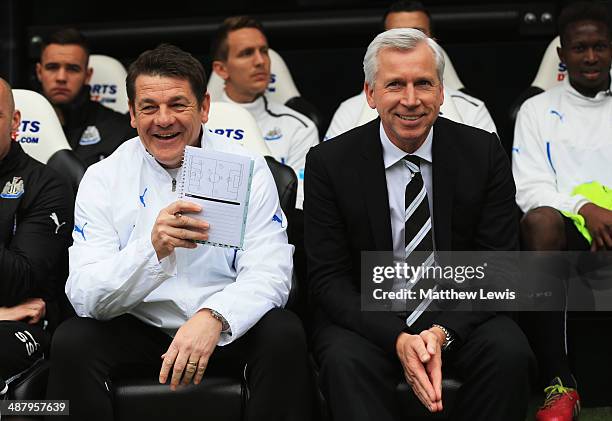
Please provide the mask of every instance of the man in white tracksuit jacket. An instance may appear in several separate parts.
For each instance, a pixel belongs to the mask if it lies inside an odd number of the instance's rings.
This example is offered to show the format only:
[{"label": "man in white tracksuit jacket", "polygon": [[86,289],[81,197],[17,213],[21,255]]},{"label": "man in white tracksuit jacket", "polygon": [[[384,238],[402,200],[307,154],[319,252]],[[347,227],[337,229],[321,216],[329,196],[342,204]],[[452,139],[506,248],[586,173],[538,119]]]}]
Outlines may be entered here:
[{"label": "man in white tracksuit jacket", "polygon": [[[74,244],[70,250],[70,273],[65,290],[79,317],[68,321],[59,328],[52,345],[53,365],[49,380],[48,397],[52,399],[70,399],[70,416],[76,419],[113,419],[109,375],[124,367],[119,376],[135,364],[152,366],[152,376],[157,370],[160,384],[169,381],[173,390],[180,384],[199,383],[207,366],[243,369],[250,392],[246,420],[286,419],[310,419],[309,399],[303,392],[308,386],[308,363],[303,329],[296,316],[282,308],[287,301],[291,283],[293,247],[287,243],[286,224],[272,176],[264,160],[224,137],[209,133],[202,124],[207,121],[210,98],[205,92],[206,78],[201,63],[175,46],[163,45],[144,53],[131,65],[127,80],[132,124],[140,136],[126,142],[107,159],[89,168],[80,185],[75,212]],[[201,209],[197,204],[177,200],[177,181],[185,145],[249,156],[255,160],[243,250],[197,245],[194,241],[208,239],[209,223],[191,215]],[[202,417],[207,418],[207,408],[202,408]]]},{"label": "man in white tracksuit jacket", "polygon": [[[558,21],[561,46],[557,50],[560,60],[567,66],[568,76],[561,85],[527,100],[521,107],[517,116],[512,156],[513,172],[517,188],[516,201],[525,214],[521,221],[521,249],[540,252],[528,254],[535,266],[525,271],[526,284],[537,285],[535,292],[545,291],[559,300],[553,311],[544,311],[523,315],[523,325],[538,360],[542,377],[552,382],[545,404],[536,413],[536,421],[563,421],[577,418],[580,406],[575,380],[570,371],[566,348],[565,313],[576,300],[566,301],[567,290],[565,286],[570,272],[570,264],[559,251],[584,251],[580,259],[596,257],[587,251],[612,250],[612,209],[600,201],[602,197],[611,203],[609,190],[612,186],[612,139],[612,97],[610,91],[610,68],[612,60],[612,49],[610,35],[610,21],[606,7],[599,2],[571,3],[561,12]],[[580,271],[589,272],[595,268],[582,266]],[[535,303],[538,309],[543,308],[543,303]]]},{"label": "man in white tracksuit jacket", "polygon": [[246,16],[228,17],[218,29],[211,46],[211,52],[213,56],[213,69],[225,82],[224,94],[220,100],[237,104],[248,110],[256,120],[268,147],[276,160],[291,167],[298,177],[298,186],[296,208],[302,210],[304,169],[306,155],[310,148],[320,142],[315,124],[307,117],[282,104],[271,101],[264,95],[270,79],[270,58],[268,54],[268,44],[261,25],[253,18]]}]

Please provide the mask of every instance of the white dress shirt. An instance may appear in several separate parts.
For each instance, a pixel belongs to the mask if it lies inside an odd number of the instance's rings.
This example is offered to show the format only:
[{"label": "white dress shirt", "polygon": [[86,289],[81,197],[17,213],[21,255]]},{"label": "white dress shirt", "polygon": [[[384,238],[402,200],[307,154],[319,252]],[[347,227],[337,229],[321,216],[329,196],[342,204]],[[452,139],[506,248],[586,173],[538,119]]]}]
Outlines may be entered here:
[{"label": "white dress shirt", "polygon": [[[383,157],[389,202],[392,232],[394,260],[399,261],[405,261],[406,248],[404,231],[405,227],[405,190],[407,185],[412,179],[410,170],[403,159],[408,154],[393,144],[386,134],[381,121],[379,130],[383,152]],[[424,143],[412,154],[421,158],[420,169],[423,181],[427,192],[428,202],[432,224],[432,239],[434,234],[433,205],[432,158],[433,126],[429,132]]]}]

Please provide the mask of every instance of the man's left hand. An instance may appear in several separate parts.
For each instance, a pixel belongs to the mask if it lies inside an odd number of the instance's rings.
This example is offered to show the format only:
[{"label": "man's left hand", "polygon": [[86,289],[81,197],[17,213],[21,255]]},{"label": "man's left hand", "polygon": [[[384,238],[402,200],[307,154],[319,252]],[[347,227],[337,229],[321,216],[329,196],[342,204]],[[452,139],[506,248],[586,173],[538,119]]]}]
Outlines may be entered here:
[{"label": "man's left hand", "polygon": [[[441,362],[439,345],[436,346],[437,338],[435,334],[429,331],[424,331],[418,335],[414,335],[404,332],[399,335],[396,341],[396,352],[404,370],[406,380],[417,397],[429,411],[434,412],[442,411],[441,380]],[[437,387],[434,382],[439,377],[440,381]]]},{"label": "man's left hand", "polygon": [[171,378],[170,385],[172,391],[181,383],[187,385],[193,380],[193,384],[200,384],[210,358],[219,340],[222,327],[222,323],[213,317],[208,309],[202,309],[189,319],[178,331],[167,351],[162,357],[163,361],[158,382],[165,384],[171,372]]},{"label": "man's left hand", "polygon": [[436,327],[433,327],[420,333],[421,338],[422,338],[431,357],[425,364],[425,368],[431,383],[433,385],[436,396],[440,399],[433,403],[434,408],[433,412],[442,411],[443,407],[442,402],[442,370],[441,347],[445,340],[446,335],[442,330]]},{"label": "man's left hand", "polygon": [[612,211],[598,206],[592,203],[588,203],[581,207],[578,213],[584,217],[586,226],[592,237],[591,251],[604,250],[612,250]]}]

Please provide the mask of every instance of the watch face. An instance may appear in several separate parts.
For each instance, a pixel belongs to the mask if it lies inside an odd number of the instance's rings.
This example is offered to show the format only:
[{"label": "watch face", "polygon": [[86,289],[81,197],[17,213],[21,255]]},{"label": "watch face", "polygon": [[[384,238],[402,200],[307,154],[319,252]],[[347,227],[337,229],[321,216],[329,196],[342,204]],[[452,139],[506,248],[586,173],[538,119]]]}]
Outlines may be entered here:
[{"label": "watch face", "polygon": [[443,350],[448,350],[451,345],[454,341],[454,339],[448,336],[443,347]]}]

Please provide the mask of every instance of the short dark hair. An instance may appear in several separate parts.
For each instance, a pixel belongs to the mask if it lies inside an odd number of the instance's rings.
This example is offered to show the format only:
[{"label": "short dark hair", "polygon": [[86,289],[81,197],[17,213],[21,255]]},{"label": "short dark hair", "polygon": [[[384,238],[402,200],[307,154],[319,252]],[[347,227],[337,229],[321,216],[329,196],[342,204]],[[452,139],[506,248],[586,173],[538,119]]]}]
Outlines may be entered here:
[{"label": "short dark hair", "polygon": [[207,80],[205,71],[201,63],[189,53],[182,50],[178,47],[168,44],[161,44],[154,49],[143,52],[129,67],[126,79],[126,86],[129,103],[133,106],[135,98],[135,82],[138,76],[143,75],[169,77],[181,79],[188,81],[197,100],[198,105],[201,106],[205,95]]},{"label": "short dark hair", "polygon": [[228,56],[228,44],[227,42],[228,34],[233,31],[245,28],[255,28],[265,34],[262,24],[252,17],[245,15],[235,16],[226,18],[216,30],[212,38],[210,52],[213,59],[214,60],[226,61]]},{"label": "short dark hair", "polygon": [[420,1],[400,0],[391,4],[386,10],[383,16],[382,21],[382,26],[384,30],[385,25],[385,21],[389,14],[393,13],[408,12],[420,12],[424,13],[428,17],[430,25],[430,29],[433,35],[433,24],[429,10]]},{"label": "short dark hair", "polygon": [[63,28],[56,31],[44,38],[41,47],[41,55],[45,48],[51,44],[68,45],[79,45],[85,52],[88,58],[90,54],[89,44],[87,39],[81,32],[74,28]]},{"label": "short dark hair", "polygon": [[599,22],[605,25],[607,29],[608,37],[610,37],[610,18],[608,9],[603,3],[596,1],[578,1],[580,2],[571,3],[564,8],[562,10],[558,18],[558,32],[562,46],[566,40],[566,31],[571,24],[581,21],[592,21]]}]

